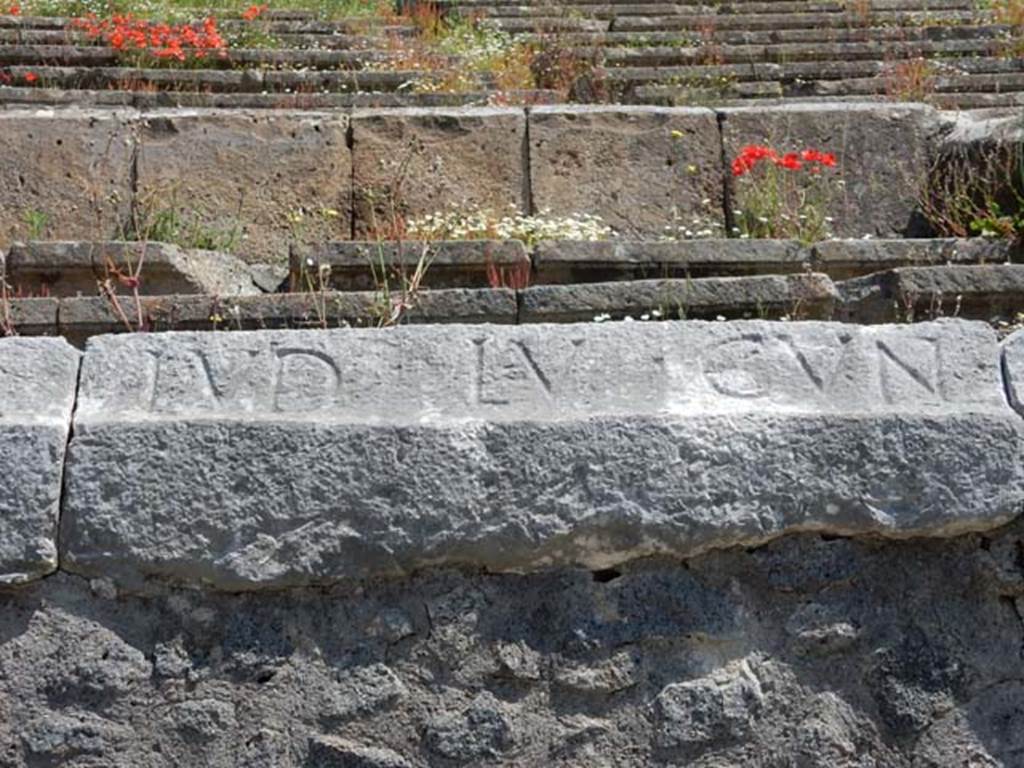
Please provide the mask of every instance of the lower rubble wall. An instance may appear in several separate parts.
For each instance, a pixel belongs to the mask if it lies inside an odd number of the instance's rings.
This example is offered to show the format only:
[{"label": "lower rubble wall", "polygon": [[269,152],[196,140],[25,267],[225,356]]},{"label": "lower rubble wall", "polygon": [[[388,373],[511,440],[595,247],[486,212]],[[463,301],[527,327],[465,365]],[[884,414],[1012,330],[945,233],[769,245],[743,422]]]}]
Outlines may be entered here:
[{"label": "lower rubble wall", "polygon": [[111,583],[62,573],[0,594],[0,766],[353,766],[379,768],[442,766],[828,766],[1019,766],[1024,764],[1024,624],[1024,519],[987,534],[899,541],[793,534],[756,549],[727,549],[684,561],[639,560],[613,571],[557,570],[529,575],[490,575],[458,570],[428,570],[400,580],[347,583],[328,590],[298,589],[252,595],[164,589],[148,597],[118,595]]}]

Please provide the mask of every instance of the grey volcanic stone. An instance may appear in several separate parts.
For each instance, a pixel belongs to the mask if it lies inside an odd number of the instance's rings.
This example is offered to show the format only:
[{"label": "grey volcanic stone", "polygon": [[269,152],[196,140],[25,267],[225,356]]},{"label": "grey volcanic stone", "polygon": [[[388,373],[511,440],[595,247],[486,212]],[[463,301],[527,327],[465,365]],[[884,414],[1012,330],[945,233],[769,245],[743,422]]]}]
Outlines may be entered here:
[{"label": "grey volcanic stone", "polygon": [[874,322],[911,321],[948,315],[987,320],[1002,317],[1012,318],[1020,311],[1024,297],[1024,264],[984,264],[897,268],[839,282],[837,287],[841,300],[840,317],[857,322]]},{"label": "grey volcanic stone", "polygon": [[529,118],[531,190],[535,209],[559,215],[595,214],[624,236],[648,238],[662,235],[669,226],[680,223],[692,228],[695,216],[703,222],[693,228],[722,226],[722,178],[720,137],[715,114],[709,109],[623,106],[553,106],[531,109]]},{"label": "grey volcanic stone", "polygon": [[0,249],[29,234],[25,218],[29,211],[45,216],[44,232],[71,238],[113,237],[123,229],[129,217],[132,200],[132,163],[134,130],[130,123],[133,113],[73,109],[67,110],[43,109],[0,111]]},{"label": "grey volcanic stone", "polygon": [[658,280],[635,280],[559,285],[541,285],[529,287],[520,292],[520,322],[547,322],[588,321],[600,316],[613,317],[683,319],[751,318],[832,319],[837,296],[835,286],[826,274],[802,274],[732,277],[674,278]]},{"label": "grey volcanic stone", "polygon": [[97,295],[97,281],[110,277],[115,291],[128,292],[111,272],[115,269],[129,276],[139,269],[140,292],[145,295],[190,294],[213,294],[223,297],[261,293],[245,264],[229,254],[202,250],[184,249],[165,243],[55,241],[49,242],[14,243],[6,258],[6,274],[9,283],[27,291],[44,292],[50,296]]},{"label": "grey volcanic stone", "polygon": [[195,225],[223,236],[235,231],[239,237],[233,250],[245,261],[287,263],[289,244],[298,234],[309,239],[334,239],[350,232],[351,154],[347,144],[348,116],[342,113],[290,112],[286,113],[195,110],[166,110],[144,114],[139,135],[137,170],[137,208],[151,215],[172,209],[190,226]]},{"label": "grey volcanic stone", "polygon": [[57,566],[57,526],[64,458],[76,388],[79,353],[61,339],[1,338],[0,343],[0,477],[4,478],[0,486],[0,585],[29,581],[54,571]]},{"label": "grey volcanic stone", "polygon": [[1002,367],[1007,396],[1012,407],[1024,417],[1024,332],[1018,330],[1002,342]]},{"label": "grey volcanic stone", "polygon": [[602,568],[647,555],[687,556],[716,547],[762,543],[790,530],[940,536],[995,527],[1017,514],[1024,499],[1021,420],[1006,404],[994,331],[981,323],[942,322],[870,328],[820,323],[676,323],[514,327],[407,327],[384,333],[360,330],[111,336],[91,340],[85,356],[62,518],[62,564],[73,572],[112,579],[127,589],[143,588],[145,579],[165,579],[228,589],[294,586],[410,571],[430,564],[465,563],[501,571],[573,564]]},{"label": "grey volcanic stone", "polygon": [[[680,766],[793,768],[952,768],[1019,765],[1024,687],[1019,678],[1023,625],[1014,605],[1024,597],[1018,554],[1024,543],[1024,520],[1003,528],[944,539],[836,538],[811,532],[787,536],[755,549],[732,548],[685,560],[647,559],[596,573],[566,568],[522,575],[428,568],[407,579],[253,594],[161,589],[146,597],[107,593],[66,572],[0,594],[0,761],[6,768],[210,766],[216,768],[450,768],[454,766],[670,768]],[[341,720],[322,717],[353,682],[386,667],[404,691]],[[813,653],[790,632],[834,624],[856,628],[852,640]],[[380,634],[380,618],[391,611],[409,618],[402,640]],[[626,681],[606,674],[612,668],[628,671],[629,685],[565,686],[564,678]],[[512,645],[530,662],[513,678],[498,660]]]},{"label": "grey volcanic stone", "polygon": [[925,238],[921,239],[878,239],[832,240],[815,243],[812,249],[811,263],[816,271],[824,272],[835,278],[853,277],[889,268],[973,264],[1001,264],[1010,262],[1015,254],[1014,246],[1008,240],[985,238]]},{"label": "grey volcanic stone", "polygon": [[325,735],[311,738],[309,744],[309,763],[318,768],[411,768],[411,764],[399,755],[391,750],[362,745],[345,739]]},{"label": "grey volcanic stone", "polygon": [[[375,291],[327,291],[283,294],[242,295],[228,298],[203,294],[143,297],[139,303],[143,317],[142,329],[148,332],[194,330],[245,330],[275,328],[317,328],[377,325],[382,314],[390,314],[401,297],[401,293],[391,296],[391,303],[382,304],[382,293]],[[482,289],[452,288],[424,291],[411,298],[401,322],[418,323],[515,323],[517,316],[516,294],[510,289]],[[125,321],[106,297],[67,297],[59,301],[59,333],[80,347],[89,336],[126,331]],[[34,322],[33,330],[53,332],[57,300],[32,299],[11,301],[16,327]],[[138,324],[138,312],[129,304],[127,315],[134,331]]]},{"label": "grey volcanic stone", "polygon": [[421,260],[426,268],[421,286],[432,289],[454,287],[484,287],[498,283],[509,285],[511,277],[520,275],[522,282],[529,282],[531,263],[524,244],[517,240],[456,240],[432,242],[417,241],[385,242],[357,241],[338,241],[306,247],[292,247],[290,262],[291,290],[304,291],[334,288],[341,290],[376,290],[385,278],[394,289],[400,289],[405,279],[414,274]]},{"label": "grey volcanic stone", "polygon": [[527,203],[526,116],[522,109],[470,107],[462,108],[413,108],[357,110],[352,116],[353,200],[356,236],[374,239],[394,225],[395,216],[414,217],[480,207],[500,215],[525,209]]},{"label": "grey volcanic stone", "polygon": [[812,254],[797,242],[784,240],[699,239],[661,242],[616,239],[601,241],[540,241],[536,247],[535,261],[538,281],[545,283],[580,282],[593,282],[607,279],[685,277],[801,272],[807,268]]},{"label": "grey volcanic stone", "polygon": [[[860,237],[867,234],[884,237],[910,236],[919,229],[916,211],[923,182],[929,167],[928,150],[940,127],[938,113],[925,105],[862,103],[833,104],[812,103],[765,107],[742,107],[721,109],[725,159],[730,162],[745,144],[768,144],[780,152],[800,151],[806,148],[835,153],[838,161],[835,176],[845,184],[833,190],[827,212],[835,219],[831,230],[840,237]],[[734,195],[749,179],[745,177],[731,180]]]}]

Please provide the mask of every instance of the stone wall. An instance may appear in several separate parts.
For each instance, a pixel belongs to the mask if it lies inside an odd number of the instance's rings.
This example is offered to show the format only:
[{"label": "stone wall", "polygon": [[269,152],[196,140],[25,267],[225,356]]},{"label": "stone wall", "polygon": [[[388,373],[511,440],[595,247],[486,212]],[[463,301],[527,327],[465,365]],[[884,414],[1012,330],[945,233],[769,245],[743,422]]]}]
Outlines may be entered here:
[{"label": "stone wall", "polygon": [[832,103],[740,109],[625,107],[454,108],[330,111],[132,110],[7,110],[0,114],[0,246],[28,236],[26,212],[43,214],[52,239],[120,239],[130,226],[176,209],[187,225],[205,227],[248,261],[286,260],[289,242],[318,242],[386,233],[392,219],[480,206],[496,211],[549,212],[554,215],[597,214],[624,236],[656,239],[677,225],[723,233],[730,218],[729,161],[744,143],[769,141],[781,151],[798,151],[809,146],[837,153],[846,185],[834,229],[840,236],[907,236],[921,230],[914,216],[916,195],[933,159],[950,131],[962,135],[986,121],[917,105]]},{"label": "stone wall", "polygon": [[902,326],[743,322],[448,328],[96,337],[81,355],[58,339],[0,339],[0,685],[0,764],[14,766],[681,766],[1016,766],[1022,755],[1024,604],[1022,485],[1024,334],[1000,342],[985,324],[950,320]]}]

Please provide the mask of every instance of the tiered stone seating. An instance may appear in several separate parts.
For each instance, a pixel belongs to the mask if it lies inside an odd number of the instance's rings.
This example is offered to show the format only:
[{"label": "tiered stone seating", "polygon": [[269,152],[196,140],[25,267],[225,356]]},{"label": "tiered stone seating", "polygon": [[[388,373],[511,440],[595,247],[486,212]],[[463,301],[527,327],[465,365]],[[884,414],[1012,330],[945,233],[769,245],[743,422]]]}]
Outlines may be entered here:
[{"label": "tiered stone seating", "polygon": [[[543,48],[569,52],[591,69],[569,96],[582,101],[679,105],[740,103],[752,100],[857,99],[926,100],[945,109],[1020,105],[1024,99],[1024,31],[976,8],[974,0],[877,0],[855,4],[777,0],[714,4],[556,3],[527,3],[462,0],[443,5],[446,12],[479,19]],[[69,28],[70,18],[0,16],[0,72],[8,82],[0,90],[0,102],[66,103],[72,90],[74,103],[147,106],[180,104],[186,106],[311,107],[482,104],[494,99],[495,88],[416,93],[409,86],[425,77],[420,69],[402,69],[392,41],[417,34],[417,28],[403,17],[324,20],[309,11],[267,11],[261,28],[281,46],[273,49],[235,49],[203,69],[126,67],[115,49],[87,43]],[[567,95],[542,91],[514,96],[529,103],[548,102]],[[228,33],[247,22],[225,17],[221,28]]]},{"label": "tiered stone seating", "polygon": [[607,89],[624,102],[669,104],[726,103],[756,99],[861,98],[870,97],[929,101],[944,107],[1012,106],[1024,103],[1024,60],[1021,55],[1022,28],[995,22],[991,12],[979,10],[974,0],[942,0],[938,2],[887,0],[857,3],[774,0],[755,2],[637,4],[625,2],[598,4],[577,1],[525,3],[513,1],[460,0],[451,6],[463,13],[480,13],[503,29],[541,40],[547,37],[578,48],[581,54],[602,62]]}]

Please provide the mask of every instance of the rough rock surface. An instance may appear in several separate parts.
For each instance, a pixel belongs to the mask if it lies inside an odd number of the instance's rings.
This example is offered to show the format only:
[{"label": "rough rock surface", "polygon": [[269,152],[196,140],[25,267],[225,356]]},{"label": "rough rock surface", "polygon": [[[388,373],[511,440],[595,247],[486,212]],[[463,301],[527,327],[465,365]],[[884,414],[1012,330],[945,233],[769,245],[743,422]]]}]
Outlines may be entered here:
[{"label": "rough rock surface", "polygon": [[1013,318],[1020,309],[1020,298],[1024,290],[1024,264],[994,264],[990,265],[962,265],[898,268],[840,282],[838,288],[842,301],[841,318],[870,323],[896,322],[950,315],[976,319]]},{"label": "rough rock surface", "polygon": [[[833,234],[844,237],[861,237],[865,235],[892,237],[911,236],[921,230],[923,226],[916,213],[928,164],[928,153],[935,135],[940,129],[939,114],[925,105],[861,103],[823,105],[819,103],[787,105],[779,107],[743,107],[723,109],[722,133],[726,159],[732,159],[743,145],[766,143],[781,152],[799,151],[808,148],[835,153],[838,161],[838,176],[844,185],[832,187],[826,211],[835,219],[832,225]],[[734,201],[738,190],[748,179],[738,179],[732,184]]]},{"label": "rough rock surface", "polygon": [[210,294],[227,297],[261,292],[245,264],[229,254],[204,250],[184,249],[169,243],[55,241],[45,242],[33,241],[27,244],[15,243],[0,264],[0,272],[10,284],[30,294],[41,293],[50,296],[96,295],[98,280],[110,278],[116,289],[121,287],[115,276],[116,270],[126,276],[137,274],[142,278],[139,289],[145,295],[192,294]]},{"label": "rough rock surface", "polygon": [[838,294],[834,285],[827,275],[812,273],[800,274],[615,281],[609,282],[531,286],[520,292],[520,322],[554,322],[589,321],[599,316],[634,319],[656,317],[676,319],[756,318],[832,319]]},{"label": "rough rock surface", "polygon": [[57,527],[64,459],[77,381],[79,353],[61,339],[34,339],[0,338],[0,584],[28,581],[54,571],[57,566]]},{"label": "rough rock surface", "polygon": [[356,236],[362,237],[390,231],[396,214],[415,217],[458,210],[465,212],[478,207],[501,215],[526,209],[528,190],[525,155],[526,119],[523,111],[497,108],[419,109],[356,110],[352,118],[353,198]]},{"label": "rough rock surface", "polygon": [[465,766],[645,768],[651,766],[794,768],[1012,768],[1024,762],[1024,678],[1021,673],[1024,527],[1018,521],[1001,530],[946,539],[894,541],[799,534],[753,549],[728,549],[684,561],[652,559],[594,572],[561,569],[526,576],[431,569],[406,580],[366,582],[334,589],[243,595],[182,590],[142,598],[118,594],[109,583],[62,574],[0,595],[0,763],[7,767],[148,768],[177,765],[243,768],[451,768]]},{"label": "rough rock surface", "polygon": [[133,128],[122,113],[43,109],[36,111],[0,111],[0,249],[30,234],[29,218],[33,216],[44,233],[59,232],[61,237],[91,239],[117,236],[127,224],[132,202],[132,172]]},{"label": "rough rock surface", "polygon": [[87,349],[68,463],[62,534],[62,567],[142,589],[148,577],[237,589],[319,584],[446,563],[466,563],[497,570],[581,564],[601,568],[649,554],[687,556],[713,547],[759,543],[792,530],[940,536],[995,527],[1019,513],[1022,500],[1024,422],[1007,405],[994,332],[982,323],[943,322],[869,328],[821,323],[681,323],[511,327],[410,327],[383,334],[365,331],[141,335],[95,338]]},{"label": "rough rock surface", "polygon": [[533,208],[559,215],[596,214],[621,235],[650,238],[664,234],[667,228],[678,224],[697,229],[722,226],[722,179],[720,137],[715,114],[711,110],[694,108],[550,106],[530,110],[530,167]]},{"label": "rough rock surface", "polygon": [[153,111],[145,115],[139,135],[136,208],[150,216],[174,209],[187,227],[200,229],[224,241],[234,239],[232,250],[248,262],[287,262],[289,243],[297,237],[322,240],[348,236],[351,187],[351,156],[347,145],[348,115],[335,113],[253,114],[199,110],[192,112]]}]

